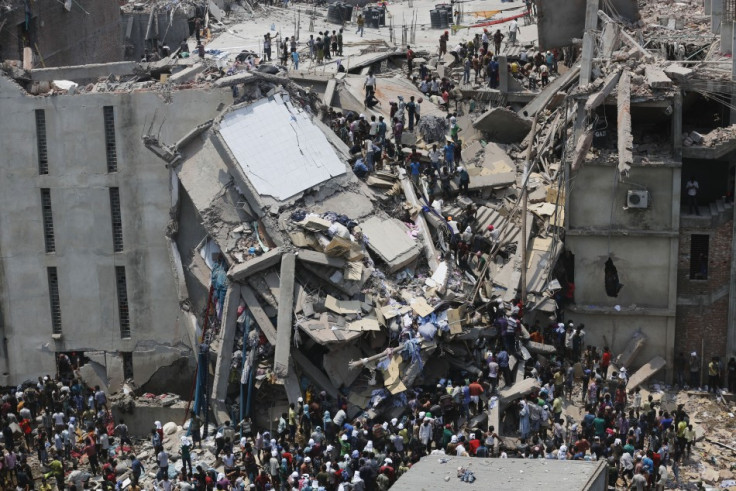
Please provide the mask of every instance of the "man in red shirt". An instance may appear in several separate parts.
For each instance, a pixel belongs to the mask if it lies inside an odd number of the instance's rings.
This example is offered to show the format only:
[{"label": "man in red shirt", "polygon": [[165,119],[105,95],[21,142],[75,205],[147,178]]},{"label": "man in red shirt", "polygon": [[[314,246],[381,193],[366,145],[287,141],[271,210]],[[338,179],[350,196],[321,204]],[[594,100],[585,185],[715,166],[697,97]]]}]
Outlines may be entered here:
[{"label": "man in red shirt", "polygon": [[472,456],[476,454],[476,450],[480,447],[481,443],[479,439],[477,438],[476,437],[475,433],[471,433],[469,436],[468,449],[468,453]]},{"label": "man in red shirt", "polygon": [[608,347],[605,345],[601,359],[601,373],[606,379],[608,370],[611,360],[612,356]]},{"label": "man in red shirt", "polygon": [[477,379],[473,382],[468,385],[471,402],[474,408],[474,411],[476,414],[481,411],[482,407],[482,403],[480,401],[480,395],[485,392],[482,386]]},{"label": "man in red shirt", "polygon": [[380,467],[379,472],[386,475],[389,479],[389,483],[393,484],[396,479],[395,470],[392,466],[393,463],[391,458],[386,458],[384,461],[384,465]]}]

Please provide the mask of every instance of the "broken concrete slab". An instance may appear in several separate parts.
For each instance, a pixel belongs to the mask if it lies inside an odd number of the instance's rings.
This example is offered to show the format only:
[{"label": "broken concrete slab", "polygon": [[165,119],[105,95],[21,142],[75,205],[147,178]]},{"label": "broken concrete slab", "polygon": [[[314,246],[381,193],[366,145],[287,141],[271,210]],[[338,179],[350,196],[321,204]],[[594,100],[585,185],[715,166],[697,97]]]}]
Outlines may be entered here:
[{"label": "broken concrete slab", "polygon": [[347,262],[344,258],[332,257],[320,252],[304,249],[298,251],[297,255],[297,259],[314,264],[325,266],[328,266],[340,269],[344,268]]},{"label": "broken concrete slab", "polygon": [[671,79],[679,82],[683,81],[693,74],[693,70],[678,64],[673,64],[663,69],[664,74]]},{"label": "broken concrete slab", "polygon": [[652,89],[669,89],[673,87],[673,83],[671,79],[666,75],[664,71],[657,67],[653,65],[647,65],[645,68],[645,74],[646,80],[649,85]]},{"label": "broken concrete slab", "polygon": [[554,345],[545,344],[532,341],[529,341],[527,344],[528,350],[532,353],[544,355],[550,355],[556,353],[556,349]]},{"label": "broken concrete slab", "polygon": [[284,378],[288,375],[293,325],[293,313],[294,291],[296,256],[293,254],[285,254],[282,259],[280,273],[280,286],[277,325],[277,340],[275,348],[274,361],[274,372],[279,378]]},{"label": "broken concrete slab", "polygon": [[320,389],[325,391],[329,396],[336,400],[338,399],[338,391],[326,375],[318,368],[299,350],[293,350],[292,355],[295,362],[303,371]]},{"label": "broken concrete slab", "polygon": [[532,121],[522,116],[511,110],[501,107],[495,107],[481,115],[473,124],[474,127],[488,134],[489,140],[502,143],[517,143],[523,140],[532,128]]},{"label": "broken concrete slab", "polygon": [[241,295],[256,322],[266,337],[266,338],[272,345],[276,345],[277,339],[277,332],[268,316],[258,300],[254,291],[250,286],[241,283]]},{"label": "broken concrete slab", "polygon": [[352,220],[357,220],[371,214],[374,209],[373,203],[370,198],[364,194],[355,192],[349,192],[345,192],[337,193],[311,208],[311,211],[315,213],[332,212],[348,215]]},{"label": "broken concrete slab", "polygon": [[631,391],[643,383],[660,370],[665,367],[666,363],[663,357],[657,356],[651,360],[634,373],[629,379],[627,383],[626,390]]},{"label": "broken concrete slab", "polygon": [[276,248],[267,252],[260,256],[240,264],[233,265],[229,270],[227,276],[232,281],[240,281],[254,274],[278,264],[284,251],[280,248]]},{"label": "broken concrete slab", "polygon": [[227,392],[235,334],[237,330],[238,307],[241,301],[241,286],[236,282],[229,283],[223,307],[223,313],[221,325],[219,352],[217,358],[215,369],[212,393],[213,399],[224,404]]},{"label": "broken concrete slab", "polygon": [[348,367],[349,362],[354,359],[359,359],[363,356],[359,348],[352,344],[350,345],[341,345],[330,350],[323,356],[322,366],[330,379],[334,386],[338,388],[351,386],[359,376],[361,371],[357,369],[349,370]]},{"label": "broken concrete slab", "polygon": [[513,185],[516,181],[516,174],[512,171],[507,173],[493,174],[471,176],[468,188],[470,190],[477,190],[489,188],[501,188]]},{"label": "broken concrete slab", "polygon": [[637,355],[647,342],[647,336],[640,331],[634,332],[624,348],[616,357],[612,362],[618,367],[624,367],[629,368],[634,361]]},{"label": "broken concrete slab", "polygon": [[538,381],[534,378],[528,378],[517,382],[511,386],[499,391],[499,398],[502,403],[507,404],[515,400],[530,394],[541,387]]},{"label": "broken concrete slab", "polygon": [[251,72],[241,72],[236,74],[224,77],[221,78],[215,81],[213,85],[218,88],[223,87],[227,87],[244,83],[251,82],[254,76]]},{"label": "broken concrete slab", "polygon": [[404,224],[400,221],[392,218],[386,219],[377,216],[373,216],[360,225],[364,235],[368,240],[368,248],[380,258],[387,266],[390,272],[394,272],[406,266],[416,260],[421,253],[421,249],[416,241],[410,237]]}]

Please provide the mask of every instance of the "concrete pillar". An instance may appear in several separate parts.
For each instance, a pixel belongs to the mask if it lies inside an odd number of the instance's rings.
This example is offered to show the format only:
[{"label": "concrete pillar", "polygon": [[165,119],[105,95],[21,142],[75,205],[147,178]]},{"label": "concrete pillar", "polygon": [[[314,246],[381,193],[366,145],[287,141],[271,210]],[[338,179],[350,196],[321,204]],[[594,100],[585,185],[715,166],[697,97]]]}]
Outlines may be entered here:
[{"label": "concrete pillar", "polygon": [[704,0],[704,14],[707,15],[711,15],[711,0]]},{"label": "concrete pillar", "polygon": [[733,207],[734,212],[733,221],[731,250],[732,249],[730,269],[729,307],[727,319],[727,357],[736,356],[736,206]]},{"label": "concrete pillar", "polygon": [[592,62],[594,54],[596,36],[593,35],[593,31],[597,28],[598,18],[599,0],[587,0],[586,7],[585,26],[585,30],[583,38],[582,55],[582,60],[579,78],[579,82],[581,86],[589,83],[592,71]]},{"label": "concrete pillar", "polygon": [[509,78],[510,74],[506,55],[498,55],[499,71],[499,89],[503,95],[509,92]]},{"label": "concrete pillar", "polygon": [[720,33],[721,25],[721,21],[723,10],[723,0],[711,0],[711,32],[715,34]]},{"label": "concrete pillar", "polygon": [[734,25],[733,22],[727,22],[723,21],[725,22],[721,22],[721,53],[727,55],[732,53],[732,41]]},{"label": "concrete pillar", "polygon": [[[676,161],[680,161],[682,157],[682,93],[678,90],[675,94],[673,100],[672,128],[673,148],[673,155]],[[673,223],[673,227],[679,224],[679,219],[677,223]],[[679,186],[679,181],[676,185]],[[679,211],[679,204],[677,208]]]}]

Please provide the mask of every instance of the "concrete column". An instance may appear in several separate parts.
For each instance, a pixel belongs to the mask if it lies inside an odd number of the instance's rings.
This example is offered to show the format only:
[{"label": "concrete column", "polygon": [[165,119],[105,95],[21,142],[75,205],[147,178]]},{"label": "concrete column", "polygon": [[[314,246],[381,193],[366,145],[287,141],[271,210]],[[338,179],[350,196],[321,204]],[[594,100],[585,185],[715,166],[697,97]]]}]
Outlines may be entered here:
[{"label": "concrete column", "polygon": [[732,41],[734,26],[733,22],[727,22],[723,21],[725,22],[721,22],[721,54],[732,54]]},{"label": "concrete column", "polygon": [[[682,157],[682,93],[678,90],[675,94],[673,100],[672,128],[673,148],[673,156],[677,161],[681,161]],[[673,222],[673,227],[678,225],[679,221],[677,222]],[[675,185],[679,186],[679,182]],[[679,211],[679,204],[677,207]]]},{"label": "concrete column", "polygon": [[723,0],[711,0],[711,32],[716,34],[720,33],[721,25],[721,21],[723,10]]},{"label": "concrete column", "polygon": [[499,89],[503,95],[509,92],[509,69],[506,55],[498,55],[499,71]]},{"label": "concrete column", "polygon": [[583,38],[582,59],[579,81],[580,85],[584,85],[589,84],[592,70],[592,60],[594,55],[595,41],[595,37],[591,32],[597,28],[598,18],[599,0],[587,0],[586,7],[585,26],[585,30]]},{"label": "concrete column", "polygon": [[736,356],[736,206],[734,206],[733,211],[732,246],[731,244],[732,252],[731,256],[730,273],[729,306],[727,321],[727,340],[726,353],[728,357],[732,356]]},{"label": "concrete column", "polygon": [[704,14],[707,15],[711,15],[711,0],[704,0]]}]

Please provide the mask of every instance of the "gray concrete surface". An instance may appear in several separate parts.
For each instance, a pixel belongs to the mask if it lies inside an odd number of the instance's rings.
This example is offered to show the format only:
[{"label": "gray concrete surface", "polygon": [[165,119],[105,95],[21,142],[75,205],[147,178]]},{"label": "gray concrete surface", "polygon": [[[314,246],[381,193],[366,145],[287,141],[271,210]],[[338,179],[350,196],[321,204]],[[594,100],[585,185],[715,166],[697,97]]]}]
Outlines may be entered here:
[{"label": "gray concrete surface", "polygon": [[[155,356],[162,355],[170,363],[181,356],[179,347],[189,345],[188,327],[180,312],[174,276],[169,261],[169,246],[164,233],[169,220],[171,177],[162,162],[144,147],[141,138],[153,120],[167,123],[160,128],[162,141],[175,141],[193,127],[212,117],[219,103],[228,103],[232,97],[230,91],[176,91],[169,105],[155,92],[88,94],[50,97],[29,97],[5,78],[0,85],[0,105],[3,115],[0,125],[0,143],[6,162],[0,170],[0,205],[5,211],[0,218],[3,283],[0,301],[8,350],[0,383],[13,383],[55,372],[54,351],[94,351],[147,353],[143,357],[134,356],[133,370],[137,382],[144,383],[163,361]],[[126,266],[131,338],[121,339],[114,266]],[[58,267],[63,336],[53,340],[47,274],[49,266]],[[114,106],[118,172],[107,172],[102,106]],[[55,253],[45,253],[39,188],[50,188],[56,247]],[[120,189],[124,251],[113,253],[109,187]],[[39,175],[34,112],[37,108],[45,110],[49,174]],[[31,144],[18,144],[29,139]]]}]

